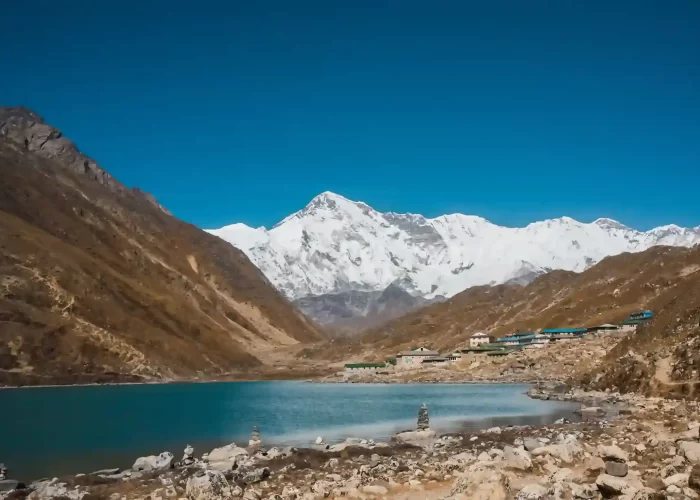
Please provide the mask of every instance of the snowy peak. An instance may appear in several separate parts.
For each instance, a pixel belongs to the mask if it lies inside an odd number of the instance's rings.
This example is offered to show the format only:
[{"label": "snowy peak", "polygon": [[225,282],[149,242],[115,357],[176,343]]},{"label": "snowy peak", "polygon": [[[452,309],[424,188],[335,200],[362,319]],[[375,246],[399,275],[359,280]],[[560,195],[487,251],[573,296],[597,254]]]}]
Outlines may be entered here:
[{"label": "snowy peak", "polygon": [[629,230],[630,228],[612,219],[606,218],[600,218],[592,223],[604,229],[619,230]]},{"label": "snowy peak", "polygon": [[419,214],[387,212],[378,212],[365,203],[353,201],[332,192],[324,192],[315,197],[301,210],[289,216],[269,230],[236,224],[209,231],[244,251],[277,287],[290,298],[355,291],[372,292],[384,290],[392,283],[414,296],[428,298],[453,295],[471,286],[509,282],[522,283],[552,269],[582,271],[608,256],[626,252],[639,252],[656,245],[691,246],[700,242],[700,228],[691,229],[670,225],[640,232],[611,219],[601,218],[591,223],[584,223],[565,217],[536,222],[521,228],[501,227],[481,217],[459,214],[444,215],[431,219]]}]

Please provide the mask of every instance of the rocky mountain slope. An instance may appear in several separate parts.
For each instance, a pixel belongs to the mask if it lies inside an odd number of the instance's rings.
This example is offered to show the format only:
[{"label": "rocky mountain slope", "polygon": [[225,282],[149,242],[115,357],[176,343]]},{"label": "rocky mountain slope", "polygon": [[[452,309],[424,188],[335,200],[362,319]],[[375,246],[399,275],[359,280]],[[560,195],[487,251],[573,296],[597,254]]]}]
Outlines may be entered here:
[{"label": "rocky mountain slope", "polygon": [[507,285],[473,287],[442,303],[431,305],[369,330],[360,339],[334,342],[332,349],[325,349],[323,355],[340,359],[351,355],[358,359],[379,358],[416,345],[426,344],[442,351],[465,346],[471,333],[484,330],[500,337],[513,331],[574,326],[585,326],[622,321],[630,312],[646,308],[657,312],[648,346],[652,346],[668,336],[668,331],[697,331],[700,311],[700,246],[689,248],[655,247],[641,253],[628,253],[607,258],[584,272],[554,271],[538,278],[527,286]]},{"label": "rocky mountain slope", "polygon": [[295,305],[309,317],[325,328],[330,333],[337,335],[353,334],[365,328],[378,325],[386,321],[399,317],[423,306],[444,300],[444,296],[431,299],[425,299],[419,296],[413,296],[395,284],[392,284],[382,291],[350,291],[338,293],[303,297],[294,301]]},{"label": "rocky mountain slope", "polygon": [[292,345],[321,338],[320,331],[275,290],[242,252],[225,242],[171,216],[149,194],[123,186],[93,160],[81,154],[74,144],[34,113],[23,108],[0,108],[0,253],[0,383],[18,384],[137,380],[147,378],[211,377],[261,365],[257,354],[275,346]]},{"label": "rocky mountain slope", "polygon": [[278,289],[290,298],[297,299],[311,295],[335,294],[351,291],[381,291],[393,283],[415,296],[430,298],[441,295],[449,297],[473,286],[507,283],[525,283],[550,270],[583,271],[605,257],[626,252],[640,252],[657,245],[690,246],[700,241],[700,227],[689,229],[671,225],[640,232],[609,219],[599,219],[587,225],[567,217],[533,223],[523,228],[500,227],[480,217],[458,214],[446,215],[431,219],[415,214],[382,213],[361,202],[353,202],[339,195],[327,192],[316,197],[302,210],[291,215],[269,230],[236,224],[209,231],[244,251]]}]

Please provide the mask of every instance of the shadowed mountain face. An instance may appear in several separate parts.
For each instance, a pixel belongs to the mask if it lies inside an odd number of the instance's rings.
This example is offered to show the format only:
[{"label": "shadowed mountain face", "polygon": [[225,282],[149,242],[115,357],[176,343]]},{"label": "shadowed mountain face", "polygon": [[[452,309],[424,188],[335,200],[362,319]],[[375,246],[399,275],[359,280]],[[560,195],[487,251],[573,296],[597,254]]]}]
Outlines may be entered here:
[{"label": "shadowed mountain face", "polygon": [[397,318],[421,307],[445,299],[441,297],[430,300],[413,296],[394,283],[381,291],[351,291],[334,294],[329,294],[310,296],[295,300],[294,304],[308,316],[337,335],[353,335],[365,328],[373,327],[391,319]]},{"label": "shadowed mountain face", "polygon": [[33,112],[19,108],[0,108],[0,333],[0,383],[19,384],[138,380],[144,378],[210,377],[258,366],[257,351],[322,338],[320,331],[281,296],[242,252],[213,236],[175,218],[146,193],[123,186]]}]

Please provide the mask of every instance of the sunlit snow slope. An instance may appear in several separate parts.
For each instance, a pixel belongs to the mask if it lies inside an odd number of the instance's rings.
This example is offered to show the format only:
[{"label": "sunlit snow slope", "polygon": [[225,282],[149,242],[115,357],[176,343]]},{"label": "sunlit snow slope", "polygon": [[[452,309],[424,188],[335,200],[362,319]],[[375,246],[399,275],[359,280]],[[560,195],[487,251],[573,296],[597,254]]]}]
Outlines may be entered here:
[{"label": "sunlit snow slope", "polygon": [[451,296],[471,286],[500,283],[536,275],[555,269],[581,271],[605,257],[625,252],[639,252],[656,245],[691,246],[700,242],[700,226],[692,229],[669,225],[642,232],[627,227],[611,219],[600,219],[588,224],[566,217],[533,223],[523,228],[500,227],[480,217],[455,214],[430,219],[414,214],[380,213],[361,202],[354,202],[334,193],[326,192],[317,196],[302,210],[291,215],[269,230],[236,224],[209,231],[244,251],[275,285],[290,298],[354,290],[382,290],[393,282],[413,294],[429,298],[439,295]]}]

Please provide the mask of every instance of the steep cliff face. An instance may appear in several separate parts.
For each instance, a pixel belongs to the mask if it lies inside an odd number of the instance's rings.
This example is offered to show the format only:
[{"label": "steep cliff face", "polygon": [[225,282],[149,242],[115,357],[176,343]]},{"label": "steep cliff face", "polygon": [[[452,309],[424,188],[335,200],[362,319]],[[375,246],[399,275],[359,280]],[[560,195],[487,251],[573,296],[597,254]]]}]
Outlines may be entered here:
[{"label": "steep cliff face", "polygon": [[0,108],[0,319],[0,383],[62,383],[153,378],[210,377],[259,366],[258,351],[320,339],[323,334],[279,293],[241,251],[197,228],[173,217],[149,195],[136,189],[128,189],[82,153],[56,129],[44,123],[35,113],[21,108]]}]

